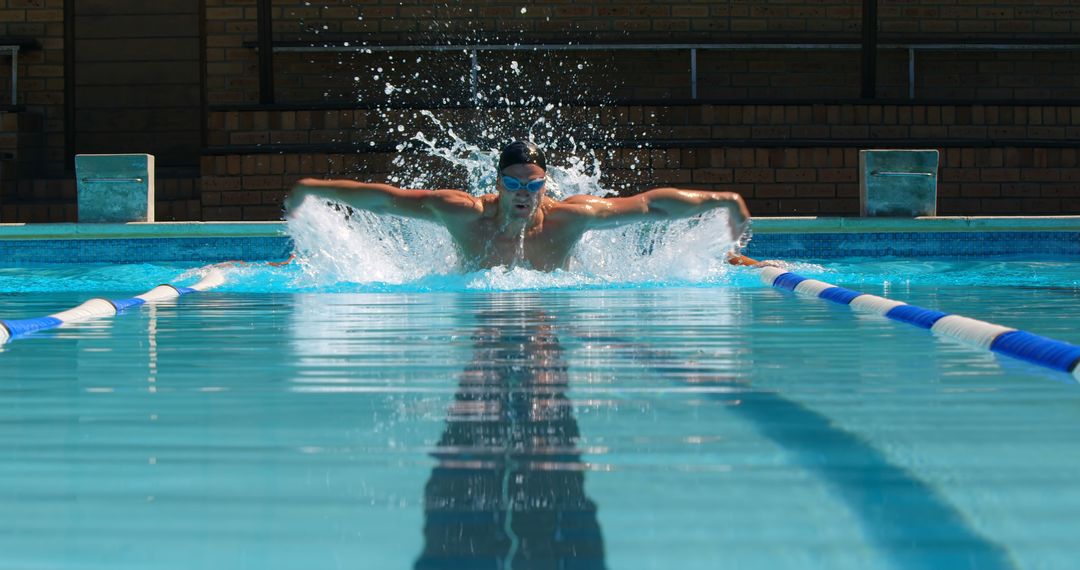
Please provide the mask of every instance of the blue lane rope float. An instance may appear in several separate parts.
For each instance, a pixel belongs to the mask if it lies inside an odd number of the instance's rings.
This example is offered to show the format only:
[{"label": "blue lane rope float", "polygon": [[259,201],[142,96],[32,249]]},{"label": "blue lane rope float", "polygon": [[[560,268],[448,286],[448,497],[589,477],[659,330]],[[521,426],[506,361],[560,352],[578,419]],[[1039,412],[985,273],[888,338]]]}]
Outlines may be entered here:
[{"label": "blue lane rope float", "polygon": [[[1068,343],[1019,330],[962,316],[949,314],[847,289],[792,273],[776,267],[762,267],[761,278],[766,284],[802,295],[816,297],[847,306],[859,312],[874,314],[929,330],[938,335],[953,338],[974,346],[1027,361],[1041,366],[1068,373],[1080,380],[1080,347]],[[741,265],[749,265],[749,258],[745,258],[748,262],[735,263]]]},{"label": "blue lane rope float", "polygon": [[221,285],[225,280],[222,271],[216,267],[211,267],[208,273],[197,283],[189,287],[183,287],[166,284],[159,285],[148,291],[133,298],[114,300],[99,298],[91,299],[74,308],[44,317],[16,320],[0,320],[0,344],[37,331],[53,329],[66,324],[85,321],[114,315],[121,311],[147,303],[176,298],[191,293],[205,291]]}]

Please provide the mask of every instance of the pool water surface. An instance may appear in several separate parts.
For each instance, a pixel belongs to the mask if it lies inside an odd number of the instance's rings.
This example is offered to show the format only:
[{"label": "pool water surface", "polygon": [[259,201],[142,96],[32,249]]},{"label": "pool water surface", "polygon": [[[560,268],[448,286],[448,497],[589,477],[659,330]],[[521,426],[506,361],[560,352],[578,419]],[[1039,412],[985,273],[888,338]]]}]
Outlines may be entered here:
[{"label": "pool water surface", "polygon": [[[1073,477],[1080,467],[1080,393],[1073,377],[976,349],[900,323],[766,287],[748,269],[702,283],[569,283],[573,276],[539,277],[509,291],[493,286],[512,276],[480,272],[439,288],[436,283],[300,285],[290,275],[238,268],[222,288],[19,339],[0,347],[0,455],[0,568],[825,568],[1066,568],[1073,562],[1080,494]],[[1036,261],[848,260],[797,264],[792,270],[823,281],[1080,344],[1080,332],[1069,322],[1080,296],[1080,278],[1073,260]],[[192,266],[86,266],[0,268],[0,318],[25,318],[57,312],[94,296],[125,298],[189,272]]]}]

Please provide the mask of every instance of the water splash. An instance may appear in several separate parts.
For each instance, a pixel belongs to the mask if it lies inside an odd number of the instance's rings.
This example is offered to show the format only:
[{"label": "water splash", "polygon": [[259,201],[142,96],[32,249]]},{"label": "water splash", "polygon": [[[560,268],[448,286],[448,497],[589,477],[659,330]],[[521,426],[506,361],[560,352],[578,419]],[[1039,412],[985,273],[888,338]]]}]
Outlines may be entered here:
[{"label": "water splash", "polygon": [[[412,140],[423,154],[440,159],[451,170],[464,174],[465,190],[476,196],[494,192],[496,181],[495,166],[498,160],[498,151],[489,144],[471,142],[460,135],[452,123],[443,121],[431,110],[423,110],[418,113],[430,123],[430,134],[420,130],[413,135]],[[614,195],[614,191],[601,183],[601,158],[595,150],[580,148],[575,140],[570,136],[571,147],[564,164],[548,163],[547,196],[558,200],[578,194],[601,196]],[[442,187],[429,170],[418,167],[414,158],[404,153],[408,146],[403,142],[398,147],[399,154],[393,159],[393,165],[399,169],[391,178],[391,182],[414,188],[431,188]],[[547,119],[541,116],[532,121],[524,137],[529,140],[543,140],[535,133],[547,123]],[[504,144],[512,139],[501,139]]]},{"label": "water splash", "polygon": [[599,230],[587,232],[572,254],[568,267],[570,271],[588,274],[610,282],[664,282],[674,280],[685,282],[707,282],[721,280],[729,276],[732,270],[726,260],[727,254],[735,248],[726,212],[715,210],[696,218],[663,222],[648,222],[635,224],[612,230]]},{"label": "water splash", "polygon": [[288,232],[296,245],[303,281],[318,285],[330,285],[342,282],[365,283],[376,282],[398,284],[417,280],[427,276],[454,272],[462,264],[448,231],[434,223],[358,211],[309,196],[295,211],[287,223]]},{"label": "water splash", "polygon": [[[339,63],[357,102],[376,103],[363,147],[376,147],[379,140],[396,146],[391,172],[374,180],[368,172],[355,177],[408,188],[459,188],[477,196],[495,192],[497,148],[515,139],[532,140],[548,151],[548,197],[559,200],[576,195],[606,196],[645,189],[603,176],[627,168],[631,177],[647,177],[649,153],[621,153],[612,142],[635,137],[635,125],[613,115],[602,103],[611,99],[620,82],[597,56],[570,51],[544,52],[516,42],[524,35],[511,32],[506,38],[454,34],[436,25],[421,44],[477,46],[503,42],[513,50],[491,51],[465,49],[423,54],[373,53],[366,45]],[[287,223],[302,260],[303,285],[337,286],[346,283],[405,285],[425,288],[434,279],[459,282],[465,288],[506,289],[604,285],[615,286],[674,281],[693,283],[721,279],[731,271],[724,258],[733,245],[724,212],[717,212],[692,220],[637,225],[587,233],[573,252],[566,271],[541,273],[514,266],[468,274],[448,232],[435,224],[352,211],[308,199]],[[315,36],[321,35],[316,21],[304,23]],[[433,23],[439,10],[451,10],[450,6],[432,8]],[[408,109],[418,102],[433,109]]]},{"label": "water splash", "polygon": [[[616,229],[588,231],[572,253],[566,271],[550,273],[532,271],[523,267],[497,268],[470,274],[462,283],[466,289],[499,290],[663,283],[693,283],[722,281],[732,273],[725,256],[737,245],[731,237],[726,211],[713,211],[697,218],[665,222],[638,223]],[[429,280],[464,275],[463,262],[447,230],[434,223],[356,211],[309,196],[288,221],[288,230],[296,245],[303,271],[301,285],[331,286],[342,283],[414,284],[423,288],[434,286]],[[588,186],[594,173],[583,174],[578,165],[548,170],[553,186],[595,188],[595,195],[606,191],[600,186]],[[475,157],[483,152],[470,147],[471,155],[449,157],[464,166],[493,171],[490,160]]]}]

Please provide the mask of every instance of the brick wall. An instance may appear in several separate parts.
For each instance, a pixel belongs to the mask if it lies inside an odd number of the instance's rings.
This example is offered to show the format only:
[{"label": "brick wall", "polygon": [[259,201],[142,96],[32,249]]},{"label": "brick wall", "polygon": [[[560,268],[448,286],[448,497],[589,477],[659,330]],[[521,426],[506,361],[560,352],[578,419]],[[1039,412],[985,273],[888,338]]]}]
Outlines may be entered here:
[{"label": "brick wall", "polygon": [[[596,138],[595,125],[619,144],[652,141],[644,168],[629,170],[626,156],[642,159],[637,150],[612,150],[606,160],[609,183],[637,188],[666,183],[737,189],[747,194],[758,214],[849,214],[855,210],[850,153],[877,144],[897,146],[918,142],[942,149],[941,213],[1077,213],[1077,166],[1070,148],[1080,132],[1080,51],[918,52],[914,94],[923,100],[955,100],[966,104],[899,105],[908,95],[908,50],[882,49],[879,55],[878,93],[892,105],[595,105],[599,101],[681,99],[690,97],[690,59],[686,51],[518,52],[481,53],[478,91],[487,103],[533,97],[570,102],[550,128],[580,141]],[[541,113],[536,105],[499,111],[441,108],[472,102],[467,53],[276,53],[277,100],[312,103],[289,110],[237,111],[228,108],[258,102],[257,52],[248,43],[256,41],[256,0],[205,0],[206,101],[224,110],[208,114],[208,143],[216,149],[202,161],[203,180],[159,178],[158,219],[276,219],[282,194],[296,176],[338,174],[374,179],[390,173],[388,149],[414,132],[416,112],[376,113],[362,109],[385,103],[430,108],[470,140],[499,140],[518,135]],[[441,5],[405,4],[395,0],[320,0],[273,0],[275,39],[318,45],[344,41],[383,44],[766,41],[859,43],[861,0],[750,0],[555,3],[462,1]],[[53,178],[65,176],[63,0],[0,0],[0,35],[34,38],[43,48],[20,54],[20,109],[12,141],[10,112],[0,111],[0,205],[4,221],[73,220],[73,185]],[[1080,36],[1080,6],[1071,0],[946,2],[926,0],[879,0],[880,42],[1071,41]],[[858,99],[860,72],[858,49],[840,51],[702,50],[697,54],[698,97],[713,101],[830,101]],[[226,148],[235,145],[336,144],[349,151],[321,156],[315,148],[268,155],[274,149]],[[970,100],[1004,103],[1021,98],[1055,104],[971,104]],[[7,57],[0,59],[0,98],[7,76]],[[339,101],[339,110],[315,109]]]},{"label": "brick wall", "polygon": [[[205,0],[206,70],[204,86],[209,104],[226,104],[253,103],[259,101],[258,92],[257,53],[252,49],[244,47],[244,42],[257,40],[257,12],[254,0]],[[279,11],[274,9],[275,18],[280,18]]]},{"label": "brick wall", "polygon": [[[4,194],[0,200],[0,221],[7,223],[71,223],[77,221],[76,181],[71,177],[58,179],[26,179],[9,182],[5,187]],[[160,221],[193,221],[201,219],[201,204],[198,194],[199,180],[191,178],[157,178],[155,184],[155,220]]]},{"label": "brick wall", "polygon": [[[34,40],[40,47],[21,50],[18,55],[18,76],[17,107],[11,107],[11,59],[0,56],[0,209],[0,222],[19,221],[16,203],[31,192],[19,186],[21,180],[60,175],[64,168],[64,47],[63,0],[7,0],[0,3],[0,37]],[[48,221],[64,216],[64,205],[55,202],[34,213],[35,220]]]},{"label": "brick wall", "polygon": [[580,41],[653,41],[667,39],[673,33],[696,40],[715,38],[718,33],[746,34],[763,32],[782,33],[833,34],[858,33],[861,0],[776,0],[769,2],[730,1],[696,2],[684,0],[657,0],[650,2],[580,2],[573,4],[501,1],[448,3],[439,5],[409,5],[386,0],[359,5],[349,0],[327,0],[307,4],[300,0],[279,0],[274,2],[276,29],[283,39],[308,39],[314,37],[361,36],[371,42],[395,44],[424,43],[526,42],[547,41],[555,37]]},{"label": "brick wall", "polygon": [[[605,153],[604,183],[610,187],[624,187],[633,192],[662,185],[738,192],[744,196],[753,214],[760,216],[858,216],[858,148],[718,147],[692,148],[621,149]],[[969,148],[940,149],[938,215],[1015,215],[1080,214],[1080,162],[1076,148]],[[383,182],[394,170],[389,163],[395,155],[387,153],[351,154],[226,155],[204,158],[202,184],[203,220],[280,220],[282,200],[289,187],[301,176],[340,177]],[[409,153],[408,161],[431,162],[430,170],[447,170],[443,186],[459,188],[463,174],[453,172],[437,159]]]},{"label": "brick wall", "polygon": [[542,117],[554,133],[553,140],[564,141],[570,138],[599,146],[664,141],[687,145],[726,141],[728,145],[781,144],[792,140],[803,146],[883,143],[895,146],[914,142],[954,146],[1030,145],[1049,144],[1064,146],[1080,138],[1080,105],[888,105],[884,104],[732,105],[708,104],[704,105],[584,106],[552,111],[465,108],[437,110],[430,115],[410,110],[384,111],[358,109],[213,111],[209,116],[213,146],[250,145],[340,144],[362,153],[369,146],[388,148],[409,140],[417,130],[434,137],[440,133],[434,121],[454,125],[454,131],[470,141],[484,141],[483,132],[496,132],[495,141],[518,135],[517,131]]},{"label": "brick wall", "polygon": [[0,198],[2,198],[2,187],[5,180],[14,180],[16,175],[19,137],[18,132],[19,115],[17,113],[0,111]]},{"label": "brick wall", "polygon": [[39,223],[72,222],[76,220],[75,187],[74,180],[44,179],[30,180],[11,181],[0,204],[0,220],[6,223],[18,222],[25,223]]},{"label": "brick wall", "polygon": [[[19,179],[35,172],[43,147],[42,119],[40,115],[23,112],[9,111],[0,111],[0,204],[11,203],[17,199],[16,183]],[[10,218],[0,217],[0,220],[6,221]]]},{"label": "brick wall", "polygon": [[879,0],[879,30],[884,35],[905,35],[953,37],[987,39],[1008,39],[1010,35],[1023,34],[1049,39],[1054,38],[1068,39],[1080,32],[1080,6],[1070,0],[1046,0],[1034,2],[1027,0],[994,0],[975,2],[943,2],[939,0]]},{"label": "brick wall", "polygon": [[[610,172],[613,179],[634,176],[628,165],[646,163],[653,169],[642,185],[676,184],[686,187],[737,191],[745,197],[752,212],[760,216],[791,215],[858,216],[858,148],[845,147],[831,148],[738,148],[724,147],[702,149],[623,151]],[[940,149],[938,215],[1015,215],[1080,214],[1080,163],[1076,149],[1060,148],[956,148]]]},{"label": "brick wall", "polygon": [[[55,172],[48,160],[63,157],[63,33],[62,0],[7,0],[0,3],[0,38],[34,39],[40,45],[40,49],[22,49],[18,55],[18,78],[17,107],[11,107],[11,57],[0,57],[0,205],[10,204],[18,200],[17,180],[23,177],[49,175]],[[10,221],[13,217],[0,213],[0,221]]]},{"label": "brick wall", "polygon": [[200,2],[191,0],[110,0],[106,2],[79,1],[67,16],[72,21],[73,37],[72,85],[73,89],[73,151],[77,154],[126,153],[150,153],[155,155],[158,168],[197,168],[202,145],[201,71]]},{"label": "brick wall", "polygon": [[[561,140],[571,136],[589,142],[586,120],[595,121],[596,129],[625,142],[638,140],[655,148],[602,151],[605,185],[630,192],[662,185],[737,191],[744,194],[756,215],[858,215],[858,149],[919,146],[940,149],[939,208],[940,215],[995,215],[1080,214],[1080,166],[1077,149],[1067,146],[1080,135],[1080,107],[1068,106],[973,105],[688,105],[664,106],[583,107],[551,121]],[[395,114],[361,110],[325,111],[239,111],[211,113],[211,121],[232,135],[221,144],[322,144],[350,140],[360,152],[207,156],[203,163],[204,218],[209,219],[278,219],[282,195],[299,176],[340,176],[382,182],[398,170],[391,166],[392,153],[363,151],[365,142],[388,148],[406,139],[392,125],[408,125],[403,132],[424,129],[433,136],[430,120],[405,111]],[[467,140],[480,140],[479,130],[506,121],[505,111],[460,109],[437,112],[439,121],[453,123]],[[462,176],[440,160],[410,152],[408,162],[420,161],[441,187],[462,186]],[[552,164],[566,163],[565,151],[551,148]],[[610,140],[593,138],[592,143],[601,149],[612,147]]]},{"label": "brick wall", "polygon": [[[718,39],[718,34],[739,35],[767,33],[792,37],[857,36],[861,26],[861,0],[737,0],[702,2],[683,0],[656,0],[649,2],[584,2],[561,4],[512,1],[458,2],[439,5],[410,5],[386,0],[358,4],[350,0],[323,0],[315,3],[298,0],[275,0],[275,30],[285,39],[304,39],[349,34],[380,43],[408,44],[438,39],[455,42],[482,41],[545,40],[557,35],[588,41],[663,40],[675,32],[694,41]],[[878,0],[879,31],[884,35],[949,35],[967,38],[1000,38],[1015,34],[1066,37],[1079,31],[1080,8],[1068,0],[987,0],[976,2],[943,2],[939,0]],[[239,2],[227,6],[244,7],[252,4]]]},{"label": "brick wall", "polygon": [[[37,41],[41,48],[21,51],[18,57],[18,103],[26,108],[18,112],[34,118],[22,121],[24,127],[34,126],[37,131],[29,133],[30,139],[18,143],[20,151],[18,158],[20,175],[53,176],[63,172],[64,126],[64,33],[63,0],[8,0],[0,5],[0,36],[30,38]],[[0,61],[0,105],[8,104],[10,96],[10,59],[4,56]]]},{"label": "brick wall", "polygon": [[[273,3],[275,40],[319,47],[331,43],[410,45],[497,43],[617,43],[758,42],[781,38],[786,42],[860,42],[861,0],[801,0],[690,2],[535,4],[528,2],[455,3],[441,6],[411,6],[388,0],[358,5],[350,0],[278,0]],[[455,58],[423,54],[427,61],[417,66],[414,53],[389,63],[386,53],[275,53],[277,99],[290,102],[345,101],[410,103],[439,94],[458,104],[467,98],[467,54]],[[925,0],[879,0],[880,43],[946,43],[1074,40],[1080,29],[1080,9],[1066,0],[1039,2],[1007,0],[951,5]],[[481,86],[502,85],[508,60],[517,58],[530,77],[551,77],[554,86],[529,86],[532,93],[571,99],[605,100],[689,98],[689,53],[616,51],[582,54],[558,52],[543,56],[483,54],[490,76],[481,71]],[[964,100],[1052,99],[1066,101],[1080,96],[1080,56],[1075,51],[1041,52],[918,52],[915,93],[920,98]],[[860,59],[859,51],[712,51],[699,52],[699,97],[709,99],[779,99],[858,98]],[[256,41],[256,11],[251,0],[209,0],[208,13],[209,100],[211,104],[253,103],[258,100],[256,51],[243,43]],[[883,49],[880,53],[879,87],[882,98],[908,98],[907,49]],[[407,96],[399,91],[384,97],[384,84],[404,85],[417,73],[433,85]],[[587,70],[575,70],[583,59]],[[544,61],[548,69],[535,69]]]},{"label": "brick wall", "polygon": [[[357,155],[295,154],[229,156],[203,157],[201,185],[202,207],[202,219],[206,221],[229,220],[275,220],[281,218],[281,204],[291,183],[302,176],[344,176],[346,172],[358,169]],[[375,157],[368,155],[363,170],[376,171]],[[384,171],[389,163],[389,157],[380,155]]]}]

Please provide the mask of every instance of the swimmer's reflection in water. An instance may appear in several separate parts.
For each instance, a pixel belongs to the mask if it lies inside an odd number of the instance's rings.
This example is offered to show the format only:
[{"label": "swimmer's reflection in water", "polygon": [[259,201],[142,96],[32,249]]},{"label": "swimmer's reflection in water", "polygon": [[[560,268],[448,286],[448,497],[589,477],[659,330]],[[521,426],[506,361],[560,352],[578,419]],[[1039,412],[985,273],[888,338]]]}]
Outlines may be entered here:
[{"label": "swimmer's reflection in water", "polygon": [[425,489],[424,548],[414,567],[419,570],[459,568],[524,569],[605,569],[603,541],[595,504],[584,493],[584,468],[577,446],[579,432],[572,406],[565,393],[568,388],[567,366],[552,326],[539,311],[482,311],[474,338],[474,357],[460,378],[458,391],[449,409],[446,426],[433,456],[438,460]]}]

